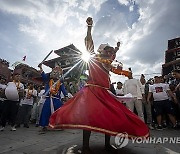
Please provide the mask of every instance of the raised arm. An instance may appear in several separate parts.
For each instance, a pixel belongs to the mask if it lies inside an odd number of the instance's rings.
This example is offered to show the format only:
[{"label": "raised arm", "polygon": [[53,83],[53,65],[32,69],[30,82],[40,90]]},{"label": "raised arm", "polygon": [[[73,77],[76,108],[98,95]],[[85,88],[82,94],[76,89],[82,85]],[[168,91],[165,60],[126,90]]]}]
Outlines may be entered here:
[{"label": "raised arm", "polygon": [[118,51],[120,46],[120,42],[117,42],[117,46],[115,48],[115,52],[117,52]]},{"label": "raised arm", "polygon": [[86,21],[88,29],[87,27],[87,36],[85,38],[85,44],[87,51],[91,53],[92,55],[94,52],[94,45],[91,33],[93,22],[92,18],[90,17],[88,17]]},{"label": "raised arm", "polygon": [[116,74],[120,75],[124,75],[124,76],[128,77],[130,72],[125,70],[119,69],[117,66],[117,68],[112,66],[110,71]]},{"label": "raised arm", "polygon": [[40,69],[41,76],[44,82],[48,81],[48,78],[47,73],[46,75],[42,68],[42,64],[41,62],[38,66]]},{"label": "raised arm", "polygon": [[38,66],[40,69],[41,74],[43,71],[42,67],[42,63],[41,62]]}]

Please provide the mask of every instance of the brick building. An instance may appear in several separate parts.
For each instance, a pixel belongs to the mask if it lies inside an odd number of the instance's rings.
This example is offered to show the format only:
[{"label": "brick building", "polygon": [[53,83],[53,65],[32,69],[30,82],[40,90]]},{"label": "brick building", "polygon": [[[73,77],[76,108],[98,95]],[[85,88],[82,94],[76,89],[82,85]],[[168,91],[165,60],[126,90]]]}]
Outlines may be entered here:
[{"label": "brick building", "polygon": [[168,50],[165,51],[165,64],[162,65],[162,74],[165,75],[169,75],[167,74],[171,73],[172,70],[176,69],[180,69],[180,37],[176,38],[173,39],[169,40],[168,41]]},{"label": "brick building", "polygon": [[15,67],[14,72],[18,72],[21,76],[21,82],[25,84],[29,83],[33,83],[35,85],[42,85],[42,82],[40,72],[35,69],[36,68],[31,67],[28,65],[22,63],[20,64],[19,64]]},{"label": "brick building", "polygon": [[11,74],[12,76],[13,72],[18,72],[21,76],[21,82],[25,84],[30,82],[35,84],[36,85],[42,85],[42,81],[41,79],[40,72],[39,72],[34,68],[22,63],[18,62],[15,63],[17,63],[14,69],[14,70],[9,69],[9,62],[3,59],[0,59],[0,78],[4,78],[8,83],[11,79]]},{"label": "brick building", "polygon": [[7,80],[8,81],[10,79],[11,75],[11,70],[9,68],[9,62],[5,60],[0,58],[0,79],[1,77]]}]

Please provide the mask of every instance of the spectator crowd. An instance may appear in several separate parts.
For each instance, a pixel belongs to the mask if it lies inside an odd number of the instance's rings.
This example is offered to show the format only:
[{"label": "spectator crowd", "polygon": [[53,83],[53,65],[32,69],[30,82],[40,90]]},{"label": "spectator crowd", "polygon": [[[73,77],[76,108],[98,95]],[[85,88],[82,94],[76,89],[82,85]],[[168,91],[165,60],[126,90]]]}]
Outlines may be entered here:
[{"label": "spectator crowd", "polygon": [[[4,77],[0,77],[0,126],[0,131],[4,130],[6,125],[9,124],[11,125],[11,130],[14,131],[23,125],[25,128],[29,128],[29,123],[33,123],[38,128],[44,103],[49,93],[45,92],[45,86],[49,84],[44,82],[41,86],[34,85],[32,82],[28,83],[21,83],[21,75],[16,72],[14,72],[9,82]],[[77,82],[74,81],[70,82],[66,82],[68,81],[63,82],[69,98],[70,98],[85,85],[85,81],[81,79]],[[64,102],[65,104],[65,97],[61,91],[60,94],[60,98],[63,104]]]},{"label": "spectator crowd", "polygon": [[[162,129],[169,128],[178,129],[180,126],[180,70],[174,70],[169,78],[161,76],[156,76],[153,78],[146,80],[145,76],[142,73],[140,79],[134,79],[132,71],[129,75],[127,80],[123,83],[119,81],[117,84],[116,88],[114,88],[114,84],[111,84],[111,90],[117,97],[126,95],[131,94],[133,98],[129,101],[125,101],[121,102],[130,110],[139,116],[148,126],[151,129],[164,130]],[[29,128],[29,123],[33,123],[37,128],[39,125],[39,123],[43,106],[46,98],[45,88],[45,84],[40,86],[35,85],[32,83],[20,83],[20,76],[18,73],[14,73],[11,80],[7,82],[4,78],[0,78],[0,131],[4,130],[7,124],[11,125],[11,130],[14,131],[22,125],[26,128]],[[80,79],[79,82],[72,81],[70,82],[64,81],[64,85],[67,92],[69,98],[76,94],[77,91],[81,90],[86,83],[85,80]],[[60,98],[64,105],[66,100],[62,93]]]}]

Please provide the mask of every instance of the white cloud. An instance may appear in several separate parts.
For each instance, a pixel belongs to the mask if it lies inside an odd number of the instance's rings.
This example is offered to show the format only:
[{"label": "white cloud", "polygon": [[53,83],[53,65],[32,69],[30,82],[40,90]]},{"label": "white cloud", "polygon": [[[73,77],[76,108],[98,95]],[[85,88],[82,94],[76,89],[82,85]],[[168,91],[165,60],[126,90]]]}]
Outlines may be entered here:
[{"label": "white cloud", "polygon": [[[117,59],[123,62],[125,69],[132,67],[135,74],[161,72],[161,65],[164,61],[164,52],[167,46],[167,40],[179,36],[180,28],[179,18],[180,14],[179,9],[180,1],[178,0],[170,1],[172,0],[150,0],[146,1],[138,0],[134,1],[124,0],[113,1],[109,0],[60,0],[62,1],[56,0],[51,1],[49,0],[38,0],[40,1],[29,0],[25,1],[21,0],[16,1],[12,0],[5,0],[0,2],[0,11],[1,11],[10,17],[15,19],[17,23],[18,31],[21,35],[16,38],[19,39],[23,36],[25,38],[23,42],[18,42],[16,51],[21,49],[25,51],[31,58],[35,58],[35,61],[40,61],[51,49],[57,49],[70,44],[71,43],[75,44],[80,50],[85,50],[84,42],[84,38],[86,34],[86,19],[88,16],[92,16],[94,20],[93,33],[94,43],[96,48],[102,43],[108,43],[115,46],[117,41],[122,41],[122,45],[119,52],[117,54]],[[8,36],[4,35],[4,31],[0,31],[1,40],[5,42],[14,49],[17,45]],[[35,51],[38,51],[36,55],[31,54]],[[25,54],[20,52],[19,55],[21,54]]]},{"label": "white cloud", "polygon": [[129,8],[129,10],[131,13],[134,9],[133,5],[132,4]]},{"label": "white cloud", "polygon": [[20,24],[19,26],[19,30],[28,34],[31,36],[36,37],[38,40],[39,41],[41,42],[44,41],[45,37],[46,37],[46,33],[41,30],[39,26],[38,28],[38,25],[33,26],[35,27],[24,25],[25,24]]},{"label": "white cloud", "polygon": [[91,2],[89,1],[83,1],[82,0],[81,5],[79,8],[85,11],[88,10],[89,6],[90,8]]},{"label": "white cloud", "polygon": [[80,1],[80,6],[78,7],[84,11],[89,11],[87,10],[91,7],[95,8],[95,13],[96,13],[100,10],[102,3],[104,3],[108,0],[82,0],[84,1]]},{"label": "white cloud", "polygon": [[[167,48],[168,39],[176,38],[175,37],[180,35],[180,22],[178,21],[178,17],[180,13],[178,10],[178,6],[179,1],[173,1],[177,3],[173,3],[169,0],[166,0],[162,2],[153,0],[151,1],[137,1],[140,7],[139,11],[140,15],[138,22],[133,24],[132,29],[128,29],[127,31],[116,34],[120,35],[123,43],[118,54],[117,59],[124,63],[124,68],[132,67],[134,74],[138,75],[143,73],[146,74],[151,74],[146,76],[149,78],[154,76],[153,72],[154,73],[161,73],[162,65],[164,62],[165,51]],[[118,78],[115,74],[114,80],[118,82]]]},{"label": "white cloud", "polygon": [[127,5],[129,4],[129,0],[118,0],[120,4]]}]

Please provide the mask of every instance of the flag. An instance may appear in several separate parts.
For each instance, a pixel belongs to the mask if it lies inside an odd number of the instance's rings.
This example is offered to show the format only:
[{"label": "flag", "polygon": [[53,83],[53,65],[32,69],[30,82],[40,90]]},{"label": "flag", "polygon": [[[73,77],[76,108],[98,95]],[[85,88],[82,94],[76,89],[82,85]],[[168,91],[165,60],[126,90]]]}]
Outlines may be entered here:
[{"label": "flag", "polygon": [[24,56],[22,61],[25,61],[26,60],[26,56]]}]

